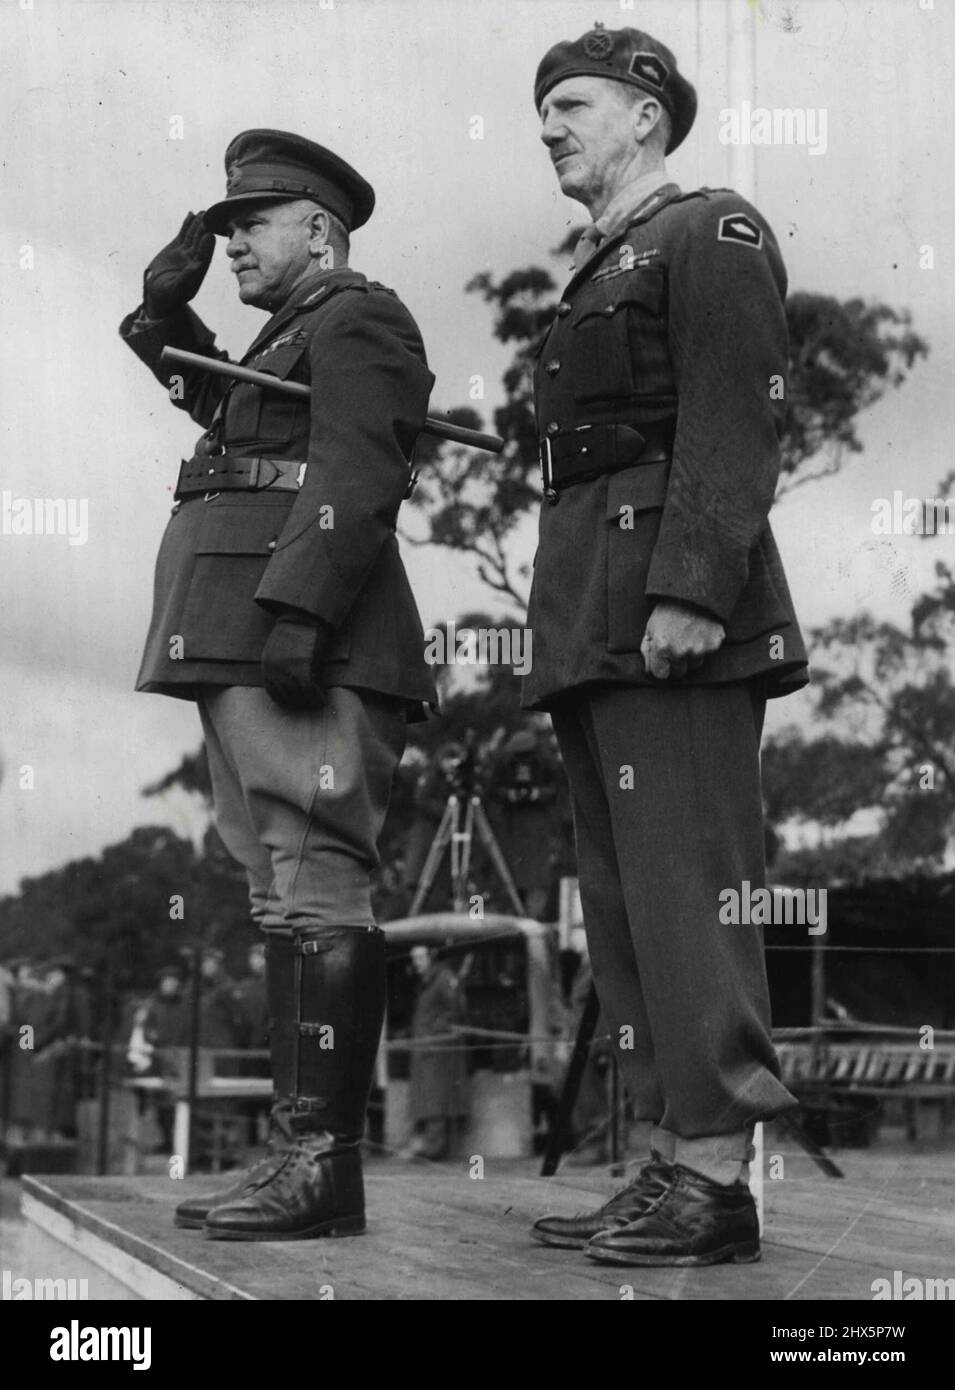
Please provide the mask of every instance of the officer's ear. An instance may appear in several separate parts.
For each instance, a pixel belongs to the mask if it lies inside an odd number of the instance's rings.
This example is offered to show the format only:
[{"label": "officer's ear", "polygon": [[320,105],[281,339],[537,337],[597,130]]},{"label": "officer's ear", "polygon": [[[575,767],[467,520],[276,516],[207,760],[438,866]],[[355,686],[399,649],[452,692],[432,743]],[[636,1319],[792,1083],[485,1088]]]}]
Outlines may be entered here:
[{"label": "officer's ear", "polygon": [[308,218],[309,234],[309,244],[308,248],[311,255],[319,257],[330,242],[332,228],[330,215],[323,209],[317,207]]},{"label": "officer's ear", "polygon": [[634,103],[632,110],[632,124],[634,137],[639,144],[644,144],[655,135],[659,138],[663,137],[667,116],[662,104],[654,97],[647,95],[638,98]]}]

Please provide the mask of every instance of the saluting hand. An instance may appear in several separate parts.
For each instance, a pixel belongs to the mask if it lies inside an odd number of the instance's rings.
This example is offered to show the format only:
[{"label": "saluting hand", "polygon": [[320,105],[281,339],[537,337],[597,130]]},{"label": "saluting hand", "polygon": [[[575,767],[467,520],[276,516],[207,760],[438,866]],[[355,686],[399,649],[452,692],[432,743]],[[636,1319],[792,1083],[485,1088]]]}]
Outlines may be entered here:
[{"label": "saluting hand", "polygon": [[286,709],[316,709],[325,702],[320,677],[322,661],[332,630],[323,620],[282,615],[277,619],[263,649],[262,666],[266,691],[276,703]]},{"label": "saluting hand", "polygon": [[641,646],[641,652],[650,675],[661,680],[684,677],[688,670],[696,670],[703,664],[705,657],[719,649],[725,638],[725,630],[719,622],[696,609],[673,601],[661,600],[654,609],[649,620]]},{"label": "saluting hand", "polygon": [[211,262],[215,245],[215,236],[204,228],[203,212],[195,213],[189,212],[176,237],[156,255],[145,272],[143,304],[147,317],[154,319],[165,319],[186,305],[198,292]]}]

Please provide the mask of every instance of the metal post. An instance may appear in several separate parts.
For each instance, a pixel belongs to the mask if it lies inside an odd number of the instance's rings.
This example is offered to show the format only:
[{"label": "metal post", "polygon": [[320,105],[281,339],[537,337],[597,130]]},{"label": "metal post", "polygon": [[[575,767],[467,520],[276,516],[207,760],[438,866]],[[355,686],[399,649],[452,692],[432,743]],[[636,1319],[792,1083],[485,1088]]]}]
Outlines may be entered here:
[{"label": "metal post", "polygon": [[610,1054],[610,1156],[611,1164],[615,1166],[620,1162],[620,1088],[619,1068],[616,1053],[612,1050]]},{"label": "metal post", "polygon": [[113,1039],[113,962],[112,951],[108,947],[105,961],[102,1020],[102,1034],[100,1066],[100,1095],[97,1155],[97,1171],[101,1176],[109,1173],[109,1135],[112,1043]]},{"label": "metal post", "polygon": [[188,1172],[192,1154],[194,1154],[195,1114],[198,1086],[198,1059],[201,1023],[201,952],[198,943],[192,949],[192,987],[189,1060],[187,1093],[188,1119],[186,1152],[182,1155],[184,1171]]},{"label": "metal post", "polygon": [[726,98],[727,106],[741,113],[740,143],[727,146],[727,184],[749,201],[756,201],[757,188],[755,148],[744,135],[742,125],[748,126],[748,113],[756,103],[756,17],[752,7],[743,0],[725,0],[725,28],[727,43],[727,69]]}]

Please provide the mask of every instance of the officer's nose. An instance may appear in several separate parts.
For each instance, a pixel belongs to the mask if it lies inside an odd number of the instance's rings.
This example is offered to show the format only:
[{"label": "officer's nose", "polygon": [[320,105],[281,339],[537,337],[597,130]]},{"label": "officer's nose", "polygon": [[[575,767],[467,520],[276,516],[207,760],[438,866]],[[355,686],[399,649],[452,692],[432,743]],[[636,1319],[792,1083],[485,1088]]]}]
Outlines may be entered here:
[{"label": "officer's nose", "polygon": [[235,227],[231,230],[226,249],[226,255],[231,258],[235,258],[243,253],[247,247],[247,243],[245,233],[240,229]]},{"label": "officer's nose", "polygon": [[542,115],[542,125],[540,137],[545,146],[550,149],[559,144],[561,140],[565,138],[567,131],[566,125],[560,117],[553,112],[545,111]]}]

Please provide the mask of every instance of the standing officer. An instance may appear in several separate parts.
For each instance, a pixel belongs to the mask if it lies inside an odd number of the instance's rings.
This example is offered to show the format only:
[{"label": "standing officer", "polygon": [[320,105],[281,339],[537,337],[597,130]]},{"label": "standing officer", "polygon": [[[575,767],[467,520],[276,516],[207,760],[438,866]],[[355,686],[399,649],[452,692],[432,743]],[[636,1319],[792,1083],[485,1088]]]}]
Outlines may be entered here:
[{"label": "standing officer", "polygon": [[643,32],[600,28],[550,49],[538,68],[534,93],[545,143],[564,194],[585,204],[594,220],[578,245],[574,271],[536,360],[536,400],[545,488],[529,614],[536,660],[523,689],[525,706],[550,710],[571,786],[582,896],[595,982],[637,1117],[653,1121],[652,1158],[636,1180],[599,1212],[569,1221],[548,1217],[534,1227],[537,1238],[616,1263],[689,1265],[758,1258],[757,1214],[745,1181],[753,1124],[796,1104],[781,1082],[773,1042],[760,929],[719,922],[720,891],[764,881],[759,745],[765,701],[805,684],[806,656],[768,519],[780,462],[778,437],[787,367],[786,276],[773,234],[756,210],[730,190],[684,192],[667,178],[663,157],[683,141],[694,120],[697,96],[668,49]]},{"label": "standing officer", "polygon": [[[146,271],[143,305],[120,326],[122,337],[205,432],[179,474],[174,508],[158,556],[153,614],[137,688],[196,700],[202,722],[220,833],[228,849],[247,869],[253,918],[265,930],[274,1094],[272,1155],[223,1194],[179,1206],[176,1220],[222,1239],[291,1239],[362,1231],[365,1220],[359,1145],[385,1004],[385,946],[372,914],[369,890],[394,771],[403,751],[407,720],[437,698],[424,656],[421,623],[398,550],[395,517],[409,484],[409,462],[433,381],[417,326],[395,294],[348,267],[349,234],[373,213],[374,191],[356,171],[330,151],[293,133],[255,129],[236,136],[226,151],[227,194],[205,214],[192,215]],[[220,358],[213,337],[189,307],[212,258],[214,234],[225,237],[241,301],[271,314],[243,358],[244,365],[314,388],[306,401],[159,362],[165,344]]]}]

